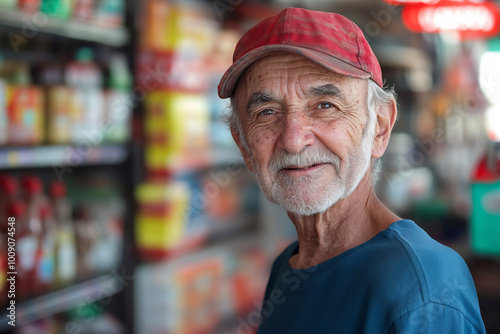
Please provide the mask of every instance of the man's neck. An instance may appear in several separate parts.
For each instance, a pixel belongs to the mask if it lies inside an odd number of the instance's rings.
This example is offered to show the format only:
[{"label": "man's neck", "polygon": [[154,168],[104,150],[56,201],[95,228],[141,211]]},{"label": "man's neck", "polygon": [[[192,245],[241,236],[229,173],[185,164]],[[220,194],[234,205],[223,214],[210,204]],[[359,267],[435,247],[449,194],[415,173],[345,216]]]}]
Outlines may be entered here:
[{"label": "man's neck", "polygon": [[370,173],[367,173],[353,193],[344,199],[340,200],[325,212],[309,216],[298,216],[288,213],[297,230],[299,246],[299,252],[290,259],[289,263],[292,268],[300,269],[314,266],[336,256],[369,240],[381,231],[385,230],[391,223],[400,219],[385,207],[376,196],[371,182]]}]

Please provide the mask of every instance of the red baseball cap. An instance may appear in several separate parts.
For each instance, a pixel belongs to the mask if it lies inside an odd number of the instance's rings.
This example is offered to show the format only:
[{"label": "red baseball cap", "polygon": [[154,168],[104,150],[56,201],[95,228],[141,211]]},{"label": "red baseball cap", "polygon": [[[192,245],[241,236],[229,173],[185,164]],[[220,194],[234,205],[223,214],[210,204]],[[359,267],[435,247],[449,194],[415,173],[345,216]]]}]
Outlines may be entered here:
[{"label": "red baseball cap", "polygon": [[287,52],[299,54],[324,67],[334,72],[354,78],[371,79],[381,87],[383,86],[381,69],[378,61],[359,27],[350,20],[340,14],[308,10],[297,8],[286,8],[278,14],[265,19],[245,33],[236,46],[233,56],[233,63],[222,77],[218,87],[218,93],[221,98],[226,98],[230,97],[239,78],[246,69],[255,62],[265,57],[276,53]]}]

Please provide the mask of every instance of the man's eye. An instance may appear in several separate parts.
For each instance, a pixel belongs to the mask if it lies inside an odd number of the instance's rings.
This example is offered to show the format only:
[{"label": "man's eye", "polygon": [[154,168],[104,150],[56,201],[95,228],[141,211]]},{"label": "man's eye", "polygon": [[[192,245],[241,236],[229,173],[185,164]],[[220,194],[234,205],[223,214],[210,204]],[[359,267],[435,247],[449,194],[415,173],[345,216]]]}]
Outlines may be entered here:
[{"label": "man's eye", "polygon": [[264,116],[273,114],[274,112],[274,111],[270,109],[265,109],[267,110],[264,110],[258,113],[259,116],[262,115]]},{"label": "man's eye", "polygon": [[321,102],[320,104],[319,102],[318,109],[326,109],[334,107],[334,105],[332,103],[328,102]]}]

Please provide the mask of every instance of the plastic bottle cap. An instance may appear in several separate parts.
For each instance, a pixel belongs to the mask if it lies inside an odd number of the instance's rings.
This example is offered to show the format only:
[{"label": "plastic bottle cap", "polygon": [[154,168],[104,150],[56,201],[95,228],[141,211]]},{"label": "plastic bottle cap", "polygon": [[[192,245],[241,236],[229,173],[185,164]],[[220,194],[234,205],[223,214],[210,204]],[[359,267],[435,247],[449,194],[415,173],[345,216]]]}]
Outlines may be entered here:
[{"label": "plastic bottle cap", "polygon": [[18,185],[15,179],[12,177],[8,175],[0,175],[0,189],[5,193],[9,195],[15,194],[16,193],[18,189]]},{"label": "plastic bottle cap", "polygon": [[62,197],[66,195],[66,188],[64,184],[64,183],[56,181],[57,182],[53,182],[50,187],[50,194],[54,197]]},{"label": "plastic bottle cap", "polygon": [[42,182],[41,181],[38,177],[32,176],[27,176],[22,179],[21,184],[23,188],[32,194],[36,194],[41,192],[43,188]]},{"label": "plastic bottle cap", "polygon": [[8,206],[6,211],[8,216],[11,217],[19,218],[19,217],[24,215],[26,211],[26,207],[24,203],[19,201],[11,203],[9,206]]},{"label": "plastic bottle cap", "polygon": [[81,62],[89,62],[93,61],[94,55],[93,51],[91,48],[87,47],[82,47],[84,48],[79,49],[76,54],[76,59]]}]

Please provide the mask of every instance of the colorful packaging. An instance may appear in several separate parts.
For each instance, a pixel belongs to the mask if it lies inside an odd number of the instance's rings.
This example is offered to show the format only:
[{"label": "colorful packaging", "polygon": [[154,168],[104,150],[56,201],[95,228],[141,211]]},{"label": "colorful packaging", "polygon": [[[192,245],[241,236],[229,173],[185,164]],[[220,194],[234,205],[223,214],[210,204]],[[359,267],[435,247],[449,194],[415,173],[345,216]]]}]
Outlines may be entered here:
[{"label": "colorful packaging", "polygon": [[91,20],[92,18],[95,6],[95,0],[76,0],[74,6],[73,16],[78,20],[81,21],[86,22]]},{"label": "colorful packaging", "polygon": [[67,284],[75,279],[77,272],[77,259],[75,233],[71,218],[71,206],[66,196],[66,189],[62,183],[58,182],[51,185],[50,192],[51,202],[53,210],[56,227],[55,244],[55,285],[62,286]]},{"label": "colorful packaging", "polygon": [[26,10],[30,12],[38,11],[40,9],[41,1],[42,0],[18,0],[17,2],[19,7],[24,10]]},{"label": "colorful packaging", "polygon": [[149,94],[146,98],[146,108],[145,131],[148,142],[146,149],[146,168],[151,171],[173,171],[185,168],[192,168],[206,165],[211,158],[209,150],[209,104],[207,99],[204,95],[156,91]]},{"label": "colorful packaging", "polygon": [[123,19],[125,7],[125,0],[97,0],[97,2],[94,20],[97,24],[105,26],[119,26],[123,25]]},{"label": "colorful packaging", "polygon": [[[138,83],[148,90],[162,88],[196,92],[208,91],[209,86],[209,79],[208,56],[212,50],[212,45],[216,43],[215,36],[217,26],[216,22],[199,9],[170,3],[163,1],[154,0],[148,2],[142,23],[144,29],[140,43],[137,72]],[[148,88],[153,81],[154,88]],[[161,80],[156,79],[161,76]]]},{"label": "colorful packaging", "polygon": [[31,86],[9,86],[7,97],[7,116],[9,124],[8,138],[7,140],[8,144],[17,145],[34,145],[42,143],[45,137],[44,120],[45,116],[43,91],[39,87]]},{"label": "colorful packaging", "polygon": [[16,268],[17,272],[16,281],[16,297],[20,300],[24,299],[33,294],[36,283],[36,266],[38,243],[38,236],[30,227],[28,219],[26,207],[21,201],[11,203],[7,210],[8,217],[16,217]]},{"label": "colorful packaging", "polygon": [[47,139],[50,144],[62,144],[69,143],[72,137],[71,130],[73,128],[72,105],[72,90],[65,86],[53,86],[46,89],[47,95]]},{"label": "colorful packaging", "polygon": [[56,0],[58,1],[50,0],[42,0],[41,8],[41,12],[45,13],[47,16],[56,18],[61,19],[67,19],[71,15],[73,10],[74,0]]},{"label": "colorful packaging", "polygon": [[231,254],[220,250],[189,255],[178,260],[174,260],[157,264],[146,264],[137,268],[135,286],[136,295],[135,332],[140,333],[169,333],[176,334],[199,333],[217,333],[216,328],[221,320],[222,308],[225,299],[229,297],[228,265],[231,261]]},{"label": "colorful packaging", "polygon": [[84,143],[95,146],[100,144],[103,141],[105,128],[103,127],[104,115],[104,97],[101,89],[103,80],[101,71],[99,67],[93,60],[94,55],[92,49],[88,48],[83,48],[77,51],[76,60],[68,64],[65,74],[65,82],[72,90],[72,108],[73,128],[71,129],[72,137],[72,141],[76,143]]},{"label": "colorful packaging", "polygon": [[171,16],[172,8],[172,4],[166,1],[160,0],[148,0],[145,5],[145,15],[139,19],[142,32],[140,42],[142,48],[154,50],[168,50],[170,37],[167,26]]},{"label": "colorful packaging", "polygon": [[6,145],[8,138],[8,128],[7,109],[6,111],[7,103],[7,86],[5,82],[5,81],[0,79],[0,145]]},{"label": "colorful packaging", "polygon": [[189,195],[188,190],[183,183],[143,183],[136,189],[136,198],[138,202],[139,210],[136,218],[135,229],[136,241],[138,250],[141,257],[145,259],[160,259],[168,257],[176,248],[180,247],[184,237],[184,232],[186,221],[189,216]]},{"label": "colorful packaging", "polygon": [[482,254],[500,255],[500,159],[495,167],[496,171],[490,169],[487,165],[486,159],[482,159],[476,169],[473,177],[472,190],[472,208],[471,227],[472,247],[475,252]]},{"label": "colorful packaging", "polygon": [[51,208],[46,204],[41,211],[42,233],[41,239],[39,244],[40,254],[40,260],[38,261],[37,274],[37,278],[39,282],[39,293],[50,291],[55,281],[55,239],[56,231],[52,216]]}]

